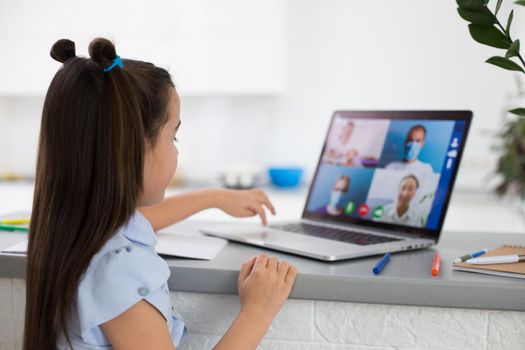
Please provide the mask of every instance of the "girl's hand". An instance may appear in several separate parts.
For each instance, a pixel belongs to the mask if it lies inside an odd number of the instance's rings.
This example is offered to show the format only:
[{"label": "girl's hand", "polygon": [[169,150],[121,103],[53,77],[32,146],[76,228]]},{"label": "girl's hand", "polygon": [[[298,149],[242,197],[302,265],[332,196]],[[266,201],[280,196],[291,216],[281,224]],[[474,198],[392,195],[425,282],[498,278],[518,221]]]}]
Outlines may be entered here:
[{"label": "girl's hand", "polygon": [[289,295],[293,284],[297,275],[297,269],[284,260],[280,262],[274,257],[267,257],[265,254],[251,259],[247,262],[243,264],[240,270],[238,281],[238,287],[241,304],[241,313],[246,313],[266,320],[270,322],[282,307]]},{"label": "girl's hand", "polygon": [[297,270],[284,261],[280,262],[274,257],[269,257],[263,255],[253,258],[241,266],[238,281],[238,287],[241,304],[241,311],[226,333],[216,345],[213,350],[248,349],[256,349],[271,325],[273,319],[282,307],[288,297],[297,274]]},{"label": "girl's hand", "polygon": [[267,224],[266,212],[265,211],[264,206],[269,209],[272,214],[275,215],[275,210],[273,205],[264,192],[258,189],[242,190],[219,189],[217,197],[217,207],[233,217],[250,217],[255,215],[259,215],[263,225]]}]

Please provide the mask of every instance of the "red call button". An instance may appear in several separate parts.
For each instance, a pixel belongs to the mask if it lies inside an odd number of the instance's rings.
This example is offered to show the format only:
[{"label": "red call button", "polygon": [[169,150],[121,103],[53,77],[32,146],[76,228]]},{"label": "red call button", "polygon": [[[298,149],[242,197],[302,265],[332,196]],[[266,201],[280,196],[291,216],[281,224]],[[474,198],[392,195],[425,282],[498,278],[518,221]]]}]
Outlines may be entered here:
[{"label": "red call button", "polygon": [[359,208],[358,212],[361,217],[365,217],[368,214],[369,210],[369,206],[366,204],[362,204]]}]

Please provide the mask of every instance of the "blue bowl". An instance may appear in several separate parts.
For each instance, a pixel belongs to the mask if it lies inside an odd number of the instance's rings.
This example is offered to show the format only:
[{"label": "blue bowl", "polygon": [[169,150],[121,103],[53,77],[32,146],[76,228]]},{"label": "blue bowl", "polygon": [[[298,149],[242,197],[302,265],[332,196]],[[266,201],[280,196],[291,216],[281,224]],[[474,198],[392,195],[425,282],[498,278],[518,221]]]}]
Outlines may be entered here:
[{"label": "blue bowl", "polygon": [[274,186],[284,188],[291,188],[295,187],[300,183],[303,172],[303,169],[299,167],[270,167],[269,170],[269,176],[271,181]]}]

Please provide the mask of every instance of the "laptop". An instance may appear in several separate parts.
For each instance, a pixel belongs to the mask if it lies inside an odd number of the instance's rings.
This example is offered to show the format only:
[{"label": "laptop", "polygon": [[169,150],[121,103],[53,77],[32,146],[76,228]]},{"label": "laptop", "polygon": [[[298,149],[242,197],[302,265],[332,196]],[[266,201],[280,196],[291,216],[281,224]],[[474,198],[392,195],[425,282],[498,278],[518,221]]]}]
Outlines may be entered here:
[{"label": "laptop", "polygon": [[332,117],[300,221],[264,226],[253,224],[215,224],[200,228],[201,232],[233,241],[267,248],[325,261],[333,261],[429,247],[437,243],[441,232],[473,113],[469,111],[335,111]]}]

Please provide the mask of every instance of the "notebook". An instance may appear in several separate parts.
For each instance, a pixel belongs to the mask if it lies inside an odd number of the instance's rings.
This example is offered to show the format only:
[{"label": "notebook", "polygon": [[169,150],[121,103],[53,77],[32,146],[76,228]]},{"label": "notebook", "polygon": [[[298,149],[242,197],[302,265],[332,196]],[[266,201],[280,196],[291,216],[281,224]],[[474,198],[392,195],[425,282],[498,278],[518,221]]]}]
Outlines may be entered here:
[{"label": "notebook", "polygon": [[[454,264],[452,269],[459,271],[463,271],[479,273],[525,279],[525,262],[502,264],[478,265],[469,264],[464,262],[462,263]],[[504,245],[483,255],[483,257],[506,255],[525,255],[525,246],[508,245]]]}]

